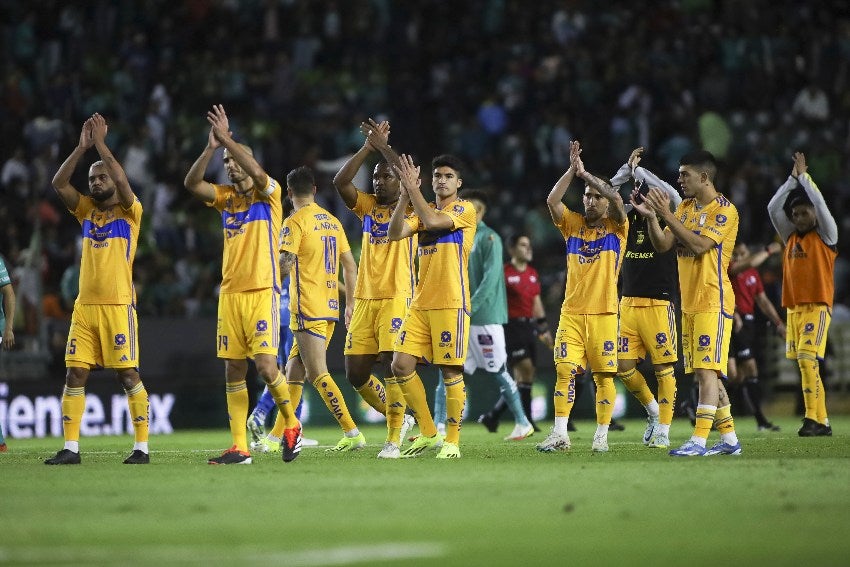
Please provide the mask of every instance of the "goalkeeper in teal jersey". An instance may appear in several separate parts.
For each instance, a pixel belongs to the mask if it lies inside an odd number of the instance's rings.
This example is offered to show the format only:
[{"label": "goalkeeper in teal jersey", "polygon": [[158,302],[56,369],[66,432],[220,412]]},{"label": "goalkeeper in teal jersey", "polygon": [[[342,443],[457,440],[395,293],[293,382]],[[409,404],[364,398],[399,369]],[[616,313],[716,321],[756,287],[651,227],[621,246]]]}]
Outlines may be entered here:
[{"label": "goalkeeper in teal jersey", "polygon": [[[483,222],[488,200],[485,193],[475,190],[461,192],[460,197],[473,203],[477,214],[477,227],[468,265],[471,300],[471,313],[468,352],[463,371],[470,376],[479,368],[499,383],[500,390],[515,418],[515,428],[504,440],[521,440],[533,434],[534,428],[523,410],[516,383],[507,370],[507,355],[503,325],[507,323],[507,304],[503,265],[503,249],[501,237]],[[439,429],[444,428],[446,419],[445,390],[443,381],[439,379],[435,402],[435,416]]]}]

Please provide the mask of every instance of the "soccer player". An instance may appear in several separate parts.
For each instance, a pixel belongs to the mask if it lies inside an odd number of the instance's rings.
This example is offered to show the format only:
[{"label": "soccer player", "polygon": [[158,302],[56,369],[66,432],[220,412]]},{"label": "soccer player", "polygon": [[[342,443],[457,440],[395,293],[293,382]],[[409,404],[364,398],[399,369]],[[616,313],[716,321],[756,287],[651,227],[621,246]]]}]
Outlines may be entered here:
[{"label": "soccer player", "polygon": [[347,238],[338,219],[315,202],[316,184],[311,170],[303,166],[290,171],[287,177],[288,194],[294,206],[294,213],[285,221],[280,248],[280,264],[283,275],[291,274],[290,289],[291,313],[290,326],[295,336],[295,342],[289,356],[287,371],[291,398],[296,405],[300,401],[305,379],[314,385],[323,401],[344,432],[342,439],[329,451],[342,452],[360,449],[366,445],[365,437],[359,430],[351,416],[341,392],[327,369],[326,350],[339,316],[338,266],[342,266],[346,300],[344,323],[349,327],[354,307],[354,290],[357,277],[357,267]]},{"label": "soccer player", "polygon": [[[536,358],[538,340],[544,343],[549,349],[553,348],[553,341],[540,296],[541,287],[538,273],[531,264],[533,253],[530,237],[525,234],[514,234],[508,240],[508,246],[510,261],[504,265],[504,276],[506,284],[508,319],[505,329],[505,337],[508,356],[508,366],[512,375],[516,378],[518,392],[524,412],[535,431],[540,431],[532,419],[531,404],[535,370],[534,362]],[[477,419],[492,433],[497,430],[499,418],[507,407],[507,401],[502,395],[492,409]]]},{"label": "soccer player", "polygon": [[[465,403],[463,368],[467,353],[470,318],[470,299],[468,260],[476,229],[476,214],[471,202],[458,198],[458,191],[462,185],[463,166],[458,158],[450,155],[439,155],[432,160],[432,187],[436,196],[435,203],[428,203],[420,191],[419,169],[409,156],[403,155],[396,169],[401,181],[401,196],[390,220],[389,239],[398,241],[418,233],[419,278],[411,305],[405,317],[395,344],[392,371],[419,426],[421,433],[411,445],[401,453],[405,457],[416,457],[426,450],[441,447],[437,459],[460,458],[459,442],[462,413]],[[438,365],[446,388],[447,425],[445,440],[438,432],[429,409],[423,384],[415,370],[419,359]],[[408,204],[413,205],[414,215],[405,215]]]},{"label": "soccer player", "polygon": [[[507,354],[503,324],[508,321],[505,279],[502,264],[503,254],[501,237],[483,221],[488,205],[488,198],[484,192],[476,190],[463,190],[459,197],[472,203],[476,211],[477,225],[468,265],[471,311],[468,352],[464,367],[465,374],[471,375],[478,369],[483,370],[489,378],[498,383],[501,394],[507,401],[515,420],[514,430],[504,439],[508,441],[518,441],[526,438],[534,433],[534,429],[523,409],[516,383],[507,370]],[[438,425],[446,418],[445,401],[445,389],[441,380],[438,386],[436,395],[435,414]]]},{"label": "soccer player", "polygon": [[[96,113],[84,123],[78,144],[56,173],[52,183],[63,203],[81,224],[83,241],[78,296],[74,305],[65,358],[67,372],[62,399],[62,412],[64,448],[44,462],[49,465],[80,464],[79,443],[80,426],[85,407],[85,387],[92,367],[114,368],[126,394],[134,431],[134,450],[123,462],[127,464],[149,464],[149,399],[138,372],[137,321],[132,273],[142,214],[142,205],[133,193],[124,171],[106,144],[108,126],[105,118]],[[78,162],[91,147],[95,147],[101,159],[90,166],[88,175],[89,195],[82,195],[69,182]]]},{"label": "soccer player", "polygon": [[[734,205],[716,189],[713,181],[717,170],[713,155],[706,151],[694,151],[680,158],[678,180],[685,198],[672,213],[669,194],[658,187],[651,187],[642,202],[633,191],[631,203],[646,218],[649,236],[656,250],[662,253],[676,247],[680,289],[682,300],[682,347],[686,374],[693,372],[698,385],[698,402],[695,427],[691,438],[681,446],[670,451],[671,456],[694,456],[724,454],[740,454],[742,449],[735,432],[730,403],[723,381],[727,363],[734,308],[734,296],[728,274],[728,268],[738,228],[738,213]],[[721,435],[721,440],[708,450],[705,445],[713,424]]]},{"label": "soccer player", "polygon": [[[678,358],[678,339],[675,308],[672,301],[677,291],[677,272],[675,251],[656,252],[648,236],[648,220],[627,203],[629,227],[622,267],[622,286],[620,304],[620,336],[618,346],[618,366],[617,375],[647,411],[647,426],[643,435],[643,443],[649,447],[667,448],[669,444],[669,433],[675,407],[676,389],[674,365]],[[612,180],[613,186],[620,186],[631,176],[639,192],[653,186],[663,188],[674,208],[682,201],[675,189],[648,170],[638,165],[643,155],[643,147],[634,149],[626,163],[618,171]],[[658,400],[653,395],[637,365],[639,361],[647,358],[651,360],[658,385]]]},{"label": "soccer player", "polygon": [[[2,295],[2,302],[0,302],[0,348],[7,351],[11,350],[15,344],[15,338],[13,326],[16,306],[14,289],[12,283],[4,258],[0,254],[0,295]],[[7,447],[2,430],[2,426],[0,426],[0,452],[5,452]]]},{"label": "soccer player", "polygon": [[794,164],[790,176],[769,202],[768,210],[772,223],[785,244],[783,269],[782,305],[787,311],[786,357],[797,361],[801,374],[805,416],[797,435],[804,437],[817,436],[830,436],[832,432],[826,409],[826,396],[821,377],[819,360],[824,358],[834,293],[834,265],[837,254],[838,231],[836,223],[826,204],[822,194],[808,173],[805,155],[799,151],[793,155]]},{"label": "soccer player", "polygon": [[[628,226],[623,200],[609,184],[587,172],[580,157],[581,148],[578,142],[570,142],[570,167],[556,183],[546,199],[554,223],[565,238],[567,267],[565,299],[562,306],[554,349],[556,380],[554,396],[555,422],[551,432],[536,448],[543,452],[563,451],[569,449],[568,420],[575,401],[575,381],[589,362],[596,388],[596,409],[597,427],[591,447],[594,452],[608,452],[607,436],[616,396],[616,389],[613,381],[617,368],[617,283]],[[586,182],[583,199],[585,215],[570,210],[561,202],[566,191],[576,175]]]},{"label": "soccer player", "polygon": [[740,242],[734,247],[729,269],[730,279],[735,296],[735,312],[737,316],[733,328],[730,347],[731,353],[728,364],[728,376],[730,383],[741,389],[753,412],[759,431],[780,431],[779,426],[771,424],[764,415],[761,402],[762,395],[758,377],[758,370],[754,354],[754,346],[757,330],[755,324],[755,306],[757,305],[773,324],[777,332],[784,338],[786,334],[784,323],[765,293],[760,275],[756,267],[762,264],[770,255],[780,252],[782,248],[779,243],[773,242],[754,254],[745,243]]},{"label": "soccer player", "polygon": [[[415,283],[414,252],[417,242],[416,235],[397,241],[388,238],[389,221],[399,200],[399,180],[388,161],[380,161],[374,167],[372,178],[374,193],[370,194],[358,189],[353,183],[356,173],[376,148],[373,142],[385,151],[391,151],[387,142],[390,124],[371,122],[360,126],[367,138],[363,145],[341,168],[334,177],[334,186],[347,207],[357,215],[362,224],[362,244],[357,282],[354,292],[355,306],[344,349],[347,379],[368,404],[387,418],[387,439],[377,458],[399,458],[404,437],[413,423],[412,416],[405,415],[406,406],[404,396],[391,371],[392,348],[411,300]],[[385,383],[372,374],[373,367],[377,364]],[[408,205],[406,214],[412,214],[412,208]]]},{"label": "soccer player", "polygon": [[[278,302],[280,291],[280,278],[276,247],[282,219],[281,185],[266,173],[254,158],[250,148],[235,141],[229,129],[229,122],[223,106],[217,104],[206,114],[210,127],[206,147],[187,173],[184,185],[196,198],[221,213],[224,241],[222,275],[218,308],[217,356],[224,360],[228,416],[233,445],[220,456],[209,459],[207,463],[217,465],[250,464],[252,460],[248,447],[246,426],[249,404],[246,376],[248,367],[247,357],[253,358],[259,374],[269,388],[286,426],[281,448],[285,463],[294,460],[300,453],[301,426],[294,414],[285,378],[276,365],[278,345]],[[223,147],[223,162],[231,184],[219,185],[204,181],[203,174],[218,147]]]}]

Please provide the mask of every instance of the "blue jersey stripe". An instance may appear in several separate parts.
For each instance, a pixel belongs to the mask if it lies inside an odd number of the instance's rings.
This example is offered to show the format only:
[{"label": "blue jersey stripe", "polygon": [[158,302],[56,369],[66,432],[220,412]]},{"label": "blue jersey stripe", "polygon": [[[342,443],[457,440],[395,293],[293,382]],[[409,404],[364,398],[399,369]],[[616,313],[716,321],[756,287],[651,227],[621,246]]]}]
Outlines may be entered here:
[{"label": "blue jersey stripe", "polygon": [[571,235],[566,242],[566,253],[587,257],[591,257],[606,251],[614,251],[619,257],[620,251],[620,241],[614,233],[608,233],[603,238],[592,241],[588,241]]},{"label": "blue jersey stripe", "polygon": [[225,229],[237,230],[243,225],[249,222],[260,221],[271,221],[271,205],[267,202],[257,202],[252,204],[248,210],[233,212],[222,210],[222,224]]}]

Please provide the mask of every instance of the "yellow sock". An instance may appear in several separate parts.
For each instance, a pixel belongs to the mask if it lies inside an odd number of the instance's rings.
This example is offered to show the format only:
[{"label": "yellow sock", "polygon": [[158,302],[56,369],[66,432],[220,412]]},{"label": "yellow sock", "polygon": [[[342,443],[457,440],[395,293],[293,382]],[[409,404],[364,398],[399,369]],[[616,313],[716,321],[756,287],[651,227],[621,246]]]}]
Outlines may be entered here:
[{"label": "yellow sock", "polygon": [[613,381],[614,373],[593,373],[593,379],[596,386],[596,410],[597,424],[604,425],[609,425],[613,414],[614,406],[616,399],[616,388]]},{"label": "yellow sock", "polygon": [[421,434],[427,437],[433,437],[437,432],[427,401],[423,383],[415,371],[408,375],[401,377],[397,377],[397,382],[403,393],[406,404],[411,410],[419,426]]},{"label": "yellow sock", "polygon": [[449,443],[459,444],[459,438],[462,418],[462,414],[466,399],[466,394],[464,381],[462,373],[457,379],[445,383],[446,395],[446,406],[447,416],[445,441]]},{"label": "yellow sock", "polygon": [[359,388],[356,389],[362,398],[373,408],[381,414],[386,416],[387,409],[385,388],[378,377],[370,375],[369,380]]},{"label": "yellow sock", "polygon": [[644,407],[654,400],[653,394],[649,388],[645,379],[641,372],[636,367],[622,373],[616,373],[626,387],[638,400]]},{"label": "yellow sock", "polygon": [[386,377],[385,382],[386,410],[387,430],[387,442],[391,442],[398,445],[405,440],[400,440],[400,433],[402,426],[406,404],[404,400],[404,395],[395,378],[393,377]]},{"label": "yellow sock", "polygon": [[568,363],[560,363],[556,365],[556,380],[553,403],[555,412],[555,417],[569,417],[575,402],[575,381],[577,372],[577,368],[574,364]]},{"label": "yellow sock", "polygon": [[[268,388],[279,410],[278,416],[281,416],[284,428],[291,428],[297,426],[297,420],[294,414],[294,408],[291,403],[289,395],[289,389],[284,375],[279,371],[273,383],[269,384]],[[275,421],[277,424],[278,417]]]},{"label": "yellow sock", "polygon": [[813,356],[807,353],[798,353],[798,363],[801,373],[801,382],[806,418],[818,421],[818,400],[819,394],[822,389],[822,384],[820,380],[818,362]]},{"label": "yellow sock", "polygon": [[291,406],[294,412],[300,403],[302,398],[304,382],[289,382],[287,385]]},{"label": "yellow sock", "polygon": [[147,442],[149,438],[149,401],[148,394],[142,382],[140,380],[134,387],[129,390],[125,390],[134,430],[134,441],[138,443],[143,442]]},{"label": "yellow sock", "polygon": [[826,393],[820,373],[819,364],[816,358],[815,362],[817,369],[817,381],[816,385],[817,399],[817,421],[822,424],[828,425],[828,415],[826,407]]},{"label": "yellow sock", "polygon": [[655,372],[658,384],[659,423],[666,425],[670,425],[673,418],[677,391],[677,387],[673,367],[669,367]]},{"label": "yellow sock", "polygon": [[248,451],[246,422],[249,411],[249,396],[245,379],[238,382],[226,382],[226,396],[229,419],[229,423],[234,445],[241,451]]},{"label": "yellow sock", "polygon": [[347,432],[357,428],[350,414],[345,401],[337,385],[329,373],[324,373],[315,379],[313,383],[325,404],[342,428],[343,432]]},{"label": "yellow sock", "polygon": [[721,435],[735,432],[733,416],[731,414],[731,405],[727,405],[722,407],[718,407],[715,414],[714,423],[717,430]]},{"label": "yellow sock", "polygon": [[63,417],[63,432],[65,441],[79,441],[81,420],[85,407],[85,387],[74,388],[65,386],[63,392],[61,404]]},{"label": "yellow sock", "polygon": [[286,429],[286,420],[283,415],[280,411],[276,415],[272,430],[267,434],[279,440],[283,437],[284,430]]},{"label": "yellow sock", "polygon": [[717,411],[717,407],[708,405],[699,404],[697,407],[695,412],[696,420],[693,436],[707,439],[709,435]]}]

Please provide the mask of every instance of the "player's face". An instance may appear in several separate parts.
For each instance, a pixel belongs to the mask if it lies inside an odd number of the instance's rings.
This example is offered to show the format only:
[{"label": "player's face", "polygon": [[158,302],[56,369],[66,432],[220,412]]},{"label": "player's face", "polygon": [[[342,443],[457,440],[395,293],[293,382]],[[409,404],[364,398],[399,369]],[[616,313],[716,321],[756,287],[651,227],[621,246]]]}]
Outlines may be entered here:
[{"label": "player's face", "polygon": [[227,175],[232,182],[237,184],[245,180],[248,176],[238,163],[233,159],[229,152],[225,149],[223,156],[223,162]]},{"label": "player's face", "polygon": [[93,199],[99,202],[104,202],[111,198],[115,192],[115,185],[113,181],[107,173],[105,166],[101,165],[93,165],[90,169],[88,178],[88,182],[91,195]]},{"label": "player's face", "polygon": [[678,182],[682,190],[685,197],[692,197],[696,195],[702,182],[702,174],[689,165],[681,165],[679,168]]},{"label": "player's face", "polygon": [[396,202],[399,197],[399,180],[392,172],[389,165],[383,162],[376,164],[374,169],[372,179],[376,199],[378,203],[384,205]]},{"label": "player's face", "polygon": [[803,233],[812,230],[816,224],[816,216],[813,206],[806,204],[793,206],[791,219],[797,231]]},{"label": "player's face", "polygon": [[524,262],[531,262],[533,257],[533,252],[530,240],[526,237],[520,237],[517,241],[512,250],[512,255],[514,259]]},{"label": "player's face", "polygon": [[590,222],[594,222],[602,218],[607,214],[608,206],[608,201],[594,188],[587,186],[584,193],[583,202],[585,209],[585,217]]},{"label": "player's face", "polygon": [[737,244],[733,250],[732,261],[739,262],[744,260],[750,256],[750,252],[748,248],[745,244]]},{"label": "player's face", "polygon": [[432,177],[432,187],[436,195],[442,200],[448,199],[454,197],[457,193],[462,184],[462,180],[458,176],[457,172],[453,168],[446,166],[441,166],[434,169]]}]

